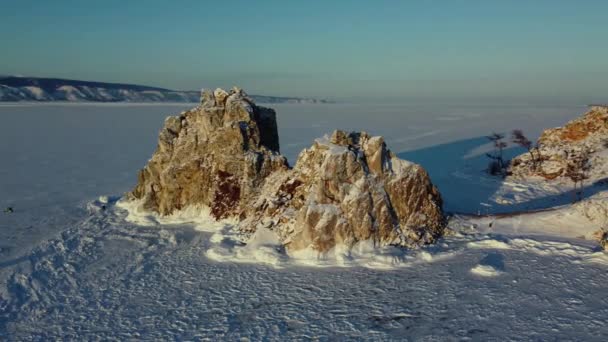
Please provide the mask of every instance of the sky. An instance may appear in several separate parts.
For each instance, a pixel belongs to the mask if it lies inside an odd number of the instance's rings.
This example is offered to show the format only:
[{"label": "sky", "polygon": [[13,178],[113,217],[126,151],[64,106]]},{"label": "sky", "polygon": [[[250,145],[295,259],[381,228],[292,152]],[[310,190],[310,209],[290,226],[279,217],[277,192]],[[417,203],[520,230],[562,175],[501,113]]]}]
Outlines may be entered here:
[{"label": "sky", "polygon": [[288,0],[278,1],[112,0],[98,1],[38,0],[0,0],[0,29],[1,35],[0,74],[65,78],[132,83],[188,90],[210,87],[239,85],[251,93],[274,95],[313,96],[330,98],[423,99],[446,98],[537,98],[608,102],[608,18],[608,0],[495,0],[344,1]]}]

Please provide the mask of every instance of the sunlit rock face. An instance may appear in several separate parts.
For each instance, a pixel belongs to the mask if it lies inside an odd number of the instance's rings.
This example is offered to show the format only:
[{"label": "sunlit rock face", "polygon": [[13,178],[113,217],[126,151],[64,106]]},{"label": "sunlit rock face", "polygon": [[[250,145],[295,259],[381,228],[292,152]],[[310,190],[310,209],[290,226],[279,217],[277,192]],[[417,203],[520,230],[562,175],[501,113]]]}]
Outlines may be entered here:
[{"label": "sunlit rock face", "polygon": [[336,131],[330,137],[317,139],[311,147],[301,152],[293,170],[275,175],[254,205],[242,225],[242,229],[255,229],[261,226],[275,230],[284,241],[288,249],[297,250],[308,248],[319,251],[326,251],[339,244],[351,246],[360,241],[372,239],[378,246],[391,245],[409,246],[430,243],[442,234],[444,226],[440,195],[424,169],[418,165],[399,159],[387,149],[382,137],[373,137],[365,133]]},{"label": "sunlit rock face", "polygon": [[511,163],[510,170],[514,177],[539,176],[549,180],[558,179],[566,175],[569,164],[583,154],[588,156],[591,167],[590,179],[599,179],[608,176],[608,118],[608,106],[591,106],[588,112],[582,116],[569,122],[562,127],[548,129],[544,131],[538,141],[538,149],[533,151],[533,155],[538,152],[540,156],[540,161],[534,163],[529,152],[513,159]]},{"label": "sunlit rock face", "polygon": [[158,146],[153,156],[138,176],[138,184],[130,194],[131,198],[142,199],[146,209],[167,215],[191,205],[203,205],[209,207],[213,216],[217,219],[240,215],[247,203],[254,199],[267,176],[276,171],[288,168],[287,160],[279,154],[279,143],[275,111],[255,105],[242,90],[236,88],[229,92],[219,89],[214,92],[204,91],[201,98],[201,105],[177,116],[167,117],[159,135]]},{"label": "sunlit rock face", "polygon": [[382,137],[373,137],[364,132],[334,131],[332,135],[316,140],[311,147],[301,152],[294,167],[289,169],[286,159],[280,155],[276,118],[274,110],[256,106],[239,88],[228,92],[218,89],[213,92],[203,92],[200,106],[175,117],[168,117],[160,134],[158,148],[146,167],[140,172],[138,184],[128,196],[142,201],[145,208],[166,215],[193,205],[207,206],[215,219],[233,218],[238,222],[236,228],[246,236],[261,228],[273,230],[289,250],[311,249],[322,253],[339,245],[349,247],[361,241],[371,240],[378,246],[395,245],[408,247],[431,243],[442,235],[445,225],[440,194],[422,167],[398,158],[388,149]]}]

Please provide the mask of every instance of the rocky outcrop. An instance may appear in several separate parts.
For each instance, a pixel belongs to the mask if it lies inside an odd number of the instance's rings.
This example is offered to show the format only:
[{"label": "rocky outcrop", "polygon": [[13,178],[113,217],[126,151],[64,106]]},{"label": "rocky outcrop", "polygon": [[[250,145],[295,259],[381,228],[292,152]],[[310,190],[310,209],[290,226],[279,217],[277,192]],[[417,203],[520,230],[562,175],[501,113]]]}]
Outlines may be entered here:
[{"label": "rocky outcrop", "polygon": [[216,92],[203,92],[200,106],[175,117],[168,118],[160,134],[158,148],[146,167],[140,172],[138,185],[128,196],[142,201],[145,208],[166,215],[193,205],[207,206],[215,219],[232,218],[238,220],[236,228],[247,236],[262,228],[273,230],[290,251],[308,248],[324,253],[339,244],[349,247],[360,241],[372,240],[379,246],[389,245],[412,246],[430,243],[443,234],[445,223],[441,208],[441,196],[422,167],[398,158],[388,150],[382,137],[374,137],[362,132],[335,131],[331,136],[316,140],[311,147],[301,152],[293,169],[289,168],[285,158],[280,155],[276,118],[273,110],[256,106],[239,88],[228,92],[217,88]]},{"label": "rocky outcrop", "polygon": [[551,180],[561,178],[565,176],[571,163],[582,155],[588,156],[592,168],[591,173],[591,178],[600,179],[608,176],[608,119],[608,106],[591,106],[589,111],[581,117],[571,121],[562,127],[549,129],[544,131],[538,141],[538,148],[532,153],[540,157],[538,162],[534,163],[533,159],[529,153],[524,154],[515,158],[511,161],[510,172],[516,177],[524,178],[532,176],[536,176]]},{"label": "rocky outcrop", "polygon": [[146,166],[138,175],[138,184],[129,196],[143,201],[144,208],[166,215],[189,206],[200,205],[209,207],[213,216],[217,219],[240,215],[248,203],[254,200],[266,177],[276,170],[288,169],[287,159],[279,154],[279,144],[275,112],[271,109],[256,106],[241,89],[234,89],[229,93],[219,89],[213,93],[205,91],[202,96],[201,105],[178,116],[167,117],[159,135],[158,148]]},{"label": "rocky outcrop", "polygon": [[338,244],[351,246],[360,241],[372,239],[378,246],[389,245],[411,246],[430,243],[443,233],[444,221],[441,209],[442,202],[439,192],[432,184],[426,171],[418,165],[399,159],[387,149],[382,137],[373,137],[365,133],[348,133],[337,130],[329,137],[319,139],[308,149],[301,152],[293,170],[275,175],[261,196],[252,207],[246,219],[240,224],[243,230],[265,227],[276,231],[290,250],[298,250],[309,247],[318,251],[326,251]]}]

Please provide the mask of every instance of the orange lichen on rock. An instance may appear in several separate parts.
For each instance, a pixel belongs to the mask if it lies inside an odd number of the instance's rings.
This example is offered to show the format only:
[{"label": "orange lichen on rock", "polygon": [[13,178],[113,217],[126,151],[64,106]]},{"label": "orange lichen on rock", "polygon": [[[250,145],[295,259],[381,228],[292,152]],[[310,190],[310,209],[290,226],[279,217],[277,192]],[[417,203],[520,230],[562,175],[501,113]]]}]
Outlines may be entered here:
[{"label": "orange lichen on rock", "polygon": [[564,170],[563,169],[559,169],[559,170],[555,172],[547,173],[543,172],[539,175],[548,180],[552,180],[562,175]]},{"label": "orange lichen on rock", "polygon": [[608,131],[608,107],[602,106],[593,106],[585,115],[570,122],[563,127],[545,130],[538,141],[541,145],[552,141],[563,140],[574,142],[583,140],[590,136],[603,130]]},{"label": "orange lichen on rock", "polygon": [[[554,180],[566,175],[566,171],[570,162],[579,155],[586,153],[593,155],[604,150],[608,145],[608,106],[591,106],[589,111],[582,116],[571,121],[562,127],[547,129],[542,133],[535,150],[539,154],[540,162],[531,160],[529,153],[523,154],[515,158],[511,162],[509,171],[516,177],[538,176],[548,180]],[[595,155],[594,158],[599,158],[603,160],[601,155]],[[598,175],[603,175],[602,170]]]},{"label": "orange lichen on rock", "polygon": [[592,111],[585,116],[583,121],[573,122],[565,126],[562,131],[560,135],[562,139],[572,141],[578,141],[586,138],[588,135],[596,132],[603,128],[608,128],[608,123],[607,118],[599,112]]}]

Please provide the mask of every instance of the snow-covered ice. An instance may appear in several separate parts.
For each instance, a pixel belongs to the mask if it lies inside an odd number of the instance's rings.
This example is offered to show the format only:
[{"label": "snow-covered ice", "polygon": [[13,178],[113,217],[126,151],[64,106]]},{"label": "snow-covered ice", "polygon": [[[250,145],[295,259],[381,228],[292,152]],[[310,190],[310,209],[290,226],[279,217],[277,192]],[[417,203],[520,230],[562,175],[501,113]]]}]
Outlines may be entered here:
[{"label": "snow-covered ice", "polygon": [[[259,230],[249,244],[231,230],[231,222],[212,222],[205,219],[205,208],[190,208],[173,217],[160,217],[138,210],[136,203],[119,202],[122,193],[135,184],[136,172],[153,152],[158,130],[166,116],[181,111],[186,106],[70,105],[0,105],[0,152],[4,158],[0,167],[0,207],[13,206],[14,213],[0,215],[0,339],[7,340],[160,340],[311,340],[601,340],[608,332],[608,258],[588,236],[600,223],[592,219],[603,201],[603,188],[587,188],[588,201],[575,208],[566,206],[569,199],[563,188],[500,182],[482,175],[477,167],[483,164],[483,134],[520,127],[524,121],[532,136],[546,126],[557,126],[585,111],[583,107],[501,107],[329,105],[276,105],[283,152],[293,161],[299,150],[335,128],[366,130],[385,136],[388,146],[403,157],[425,166],[443,193],[448,211],[461,213],[452,218],[449,234],[435,245],[412,251],[387,248],[379,251],[366,242],[349,251],[338,248],[323,256],[306,251],[293,255],[282,249],[271,231]],[[549,206],[558,209],[520,216],[500,213]]]}]

